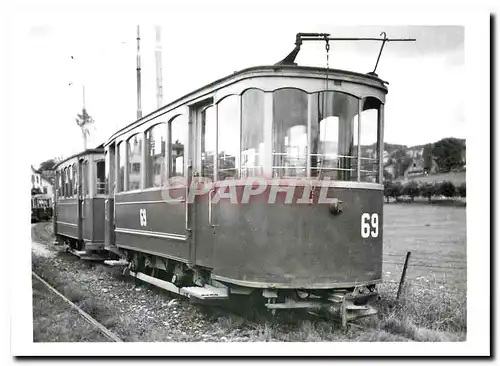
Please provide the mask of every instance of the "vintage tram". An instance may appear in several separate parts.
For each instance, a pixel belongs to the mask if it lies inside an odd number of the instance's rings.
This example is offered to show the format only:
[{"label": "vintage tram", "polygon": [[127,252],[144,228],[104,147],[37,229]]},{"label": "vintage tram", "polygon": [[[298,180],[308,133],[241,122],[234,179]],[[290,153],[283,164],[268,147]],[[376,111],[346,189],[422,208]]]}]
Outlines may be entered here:
[{"label": "vintage tram", "polygon": [[100,147],[95,149],[89,149],[72,156],[57,164],[54,168],[56,173],[55,198],[53,224],[57,243],[66,243],[69,248],[77,253],[91,255],[104,250],[104,217],[105,185],[104,149]]},{"label": "vintage tram", "polygon": [[382,278],[383,200],[383,138],[386,83],[373,72],[365,74],[336,69],[298,66],[293,61],[300,47],[299,33],[296,49],[281,63],[241,70],[197,90],[141,118],[113,134],[101,149],[85,151],[62,162],[57,166],[57,182],[55,223],[57,236],[80,250],[105,250],[109,255],[108,265],[126,265],[125,271],[139,279],[179,294],[198,299],[229,299],[236,294],[261,299],[268,309],[339,307],[343,321],[377,312],[369,304],[376,296],[376,285]]},{"label": "vintage tram", "polygon": [[38,222],[44,220],[50,220],[53,214],[52,201],[52,197],[46,194],[36,194],[31,196],[31,223]]}]

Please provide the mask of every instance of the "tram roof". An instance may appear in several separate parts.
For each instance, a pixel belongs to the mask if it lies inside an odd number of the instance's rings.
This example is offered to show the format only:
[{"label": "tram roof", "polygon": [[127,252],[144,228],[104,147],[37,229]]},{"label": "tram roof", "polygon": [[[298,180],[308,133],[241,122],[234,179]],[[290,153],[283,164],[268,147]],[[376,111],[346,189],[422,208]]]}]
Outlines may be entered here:
[{"label": "tram roof", "polygon": [[234,78],[255,72],[264,72],[269,71],[273,72],[280,71],[290,71],[320,73],[326,75],[340,75],[351,76],[369,81],[378,85],[372,85],[375,87],[382,88],[387,92],[386,86],[387,82],[374,75],[355,72],[353,71],[329,68],[329,69],[318,67],[291,65],[269,65],[265,66],[257,66],[246,68],[225,76],[195,90],[180,97],[175,100],[130,123],[124,127],[113,133],[104,145],[108,144],[114,139],[133,126],[138,126],[154,117],[155,114],[161,114],[162,111],[167,110],[182,102],[186,103],[190,101],[190,98],[194,97],[200,92],[213,88],[222,83]]},{"label": "tram roof", "polygon": [[54,170],[58,168],[59,166],[72,159],[78,157],[96,153],[104,153],[103,145],[101,144],[96,148],[92,149],[88,149],[75,154],[65,159],[58,163],[54,166]]}]

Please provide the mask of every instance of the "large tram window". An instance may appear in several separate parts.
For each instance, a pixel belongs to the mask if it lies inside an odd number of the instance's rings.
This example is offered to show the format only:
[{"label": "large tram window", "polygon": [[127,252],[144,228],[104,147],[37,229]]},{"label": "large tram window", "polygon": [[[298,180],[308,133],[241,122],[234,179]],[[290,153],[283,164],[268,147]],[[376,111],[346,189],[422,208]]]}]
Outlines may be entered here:
[{"label": "large tram window", "polygon": [[72,195],[76,197],[78,194],[78,184],[77,169],[77,165],[75,164],[73,164],[72,169]]},{"label": "large tram window", "polygon": [[363,110],[361,114],[361,123],[360,130],[361,160],[360,181],[365,182],[377,182],[379,177],[378,141],[378,112],[381,102],[374,98],[367,98],[363,100]]},{"label": "large tram window", "polygon": [[259,176],[263,174],[264,158],[264,91],[257,89],[249,89],[242,94],[242,107],[241,158],[241,174],[242,178],[253,176]]},{"label": "large tram window", "polygon": [[358,113],[359,102],[357,98],[344,93],[331,91],[316,93],[313,97],[313,109],[311,125],[312,145],[310,156],[311,170],[311,176],[322,179],[326,177],[335,180],[351,181],[356,179],[357,163],[357,154],[353,144],[355,132],[354,127],[354,120]]},{"label": "large tram window", "polygon": [[126,146],[125,142],[120,142],[118,145],[117,154],[118,152],[118,168],[119,170],[117,186],[117,192],[121,192],[124,191],[125,173],[125,164],[126,152],[125,148]]},{"label": "large tram window", "polygon": [[308,95],[304,92],[297,89],[282,89],[274,92],[273,99],[273,105],[274,109],[273,116],[274,123],[273,130],[273,177],[302,177],[306,176],[306,157],[308,144],[307,129]]},{"label": "large tram window", "polygon": [[96,194],[104,194],[105,192],[105,161],[96,161]]},{"label": "large tram window", "polygon": [[166,136],[166,123],[162,123],[154,126],[146,131],[146,149],[147,153],[146,160],[146,183],[145,188],[156,187],[160,187],[164,185],[166,176],[165,168]]},{"label": "large tram window", "polygon": [[212,181],[214,180],[214,167],[216,152],[216,130],[215,107],[211,106],[203,110],[202,117],[202,145],[201,149],[202,157],[201,155],[202,163],[202,176],[208,178]]},{"label": "large tram window", "polygon": [[170,122],[170,165],[170,176],[184,176],[184,160],[188,125],[185,117],[181,115],[177,117]]},{"label": "large tram window", "polygon": [[128,151],[128,155],[127,190],[137,190],[141,188],[141,174],[142,152],[142,134],[136,134],[131,137],[127,142]]},{"label": "large tram window", "polygon": [[240,148],[240,101],[238,96],[233,95],[225,98],[217,104],[218,142],[218,180],[233,179],[238,177],[238,171]]}]

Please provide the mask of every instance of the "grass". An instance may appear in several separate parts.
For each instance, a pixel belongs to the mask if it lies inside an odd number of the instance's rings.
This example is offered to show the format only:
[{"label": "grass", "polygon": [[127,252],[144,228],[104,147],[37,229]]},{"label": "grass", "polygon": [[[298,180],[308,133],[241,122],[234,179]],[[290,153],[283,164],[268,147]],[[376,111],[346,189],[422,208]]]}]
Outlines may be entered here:
[{"label": "grass", "polygon": [[105,342],[107,340],[100,332],[87,322],[74,310],[59,297],[37,280],[33,278],[33,338],[34,342]]}]

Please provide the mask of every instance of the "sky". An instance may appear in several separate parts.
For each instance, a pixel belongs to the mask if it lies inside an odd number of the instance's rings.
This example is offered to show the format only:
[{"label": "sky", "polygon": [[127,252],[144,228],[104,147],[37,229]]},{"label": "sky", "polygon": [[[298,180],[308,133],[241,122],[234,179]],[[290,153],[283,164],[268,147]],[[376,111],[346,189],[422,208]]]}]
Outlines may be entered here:
[{"label": "sky", "polygon": [[[391,38],[416,38],[418,42],[396,42],[386,44],[377,71],[380,78],[389,82],[385,113],[385,142],[403,144],[410,146],[434,142],[444,137],[465,138],[465,94],[461,87],[464,70],[464,28],[460,26],[332,26],[327,17],[309,16],[297,21],[282,21],[277,28],[274,14],[251,12],[228,15],[221,12],[191,12],[175,14],[176,21],[141,23],[142,109],[144,115],[156,110],[155,25],[162,28],[163,104],[235,71],[253,66],[274,64],[286,56],[294,47],[295,34],[299,32],[323,32],[340,37],[379,37],[382,30]],[[30,121],[30,134],[33,139],[47,142],[31,160],[35,166],[47,159],[57,156],[67,157],[83,149],[82,134],[75,121],[76,114],[81,112],[83,100],[82,85],[85,85],[85,106],[95,121],[88,147],[94,147],[108,139],[116,130],[136,120],[136,23],[131,21],[113,24],[103,21],[92,22],[90,26],[67,21],[27,24],[14,37],[12,57],[14,83],[13,100],[22,105],[26,120]],[[331,42],[330,67],[364,73],[373,70],[381,44],[373,42]],[[325,44],[305,42],[296,60],[299,65],[326,67]]]}]

